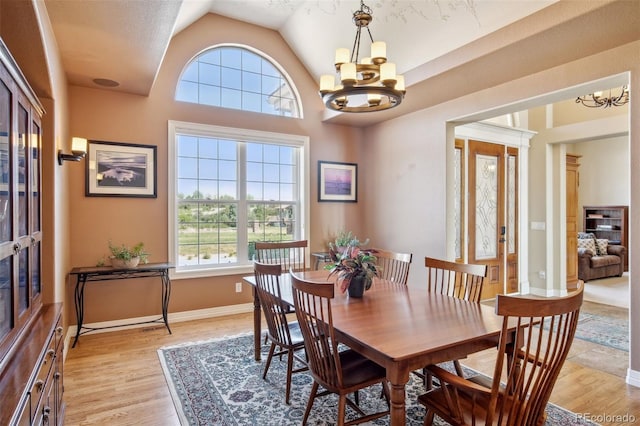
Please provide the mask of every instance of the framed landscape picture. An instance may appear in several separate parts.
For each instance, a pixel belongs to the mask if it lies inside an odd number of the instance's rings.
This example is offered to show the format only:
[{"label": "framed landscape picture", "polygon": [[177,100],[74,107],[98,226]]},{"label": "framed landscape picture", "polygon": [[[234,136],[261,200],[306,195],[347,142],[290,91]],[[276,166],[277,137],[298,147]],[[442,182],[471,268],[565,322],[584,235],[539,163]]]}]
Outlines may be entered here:
[{"label": "framed landscape picture", "polygon": [[357,164],[353,163],[346,163],[323,161],[318,161],[318,201],[328,201],[357,202]]},{"label": "framed landscape picture", "polygon": [[86,165],[86,181],[85,192],[86,196],[137,197],[157,198],[156,158],[158,150],[156,146],[100,141],[89,141]]}]

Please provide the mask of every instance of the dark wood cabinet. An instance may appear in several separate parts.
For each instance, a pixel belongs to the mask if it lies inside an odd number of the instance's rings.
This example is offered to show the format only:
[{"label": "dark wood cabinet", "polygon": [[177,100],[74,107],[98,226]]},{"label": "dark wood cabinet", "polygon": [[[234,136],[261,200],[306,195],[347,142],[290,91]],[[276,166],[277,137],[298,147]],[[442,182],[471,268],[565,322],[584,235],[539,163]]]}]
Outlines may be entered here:
[{"label": "dark wood cabinet", "polygon": [[2,410],[0,410],[0,425],[62,425],[64,416],[63,383],[63,350],[62,303],[44,305],[28,325],[29,333],[24,333],[13,346],[11,354],[3,359],[2,372],[0,379],[0,395],[2,395]]},{"label": "dark wood cabinet", "polygon": [[0,425],[62,425],[64,413],[62,368],[63,354],[62,304],[43,304],[41,271],[42,243],[41,154],[42,140],[41,123],[43,108],[4,43],[0,39],[0,397]]},{"label": "dark wood cabinet", "polygon": [[[583,206],[583,226],[584,232],[594,233],[598,239],[608,239],[610,244],[625,246],[629,251],[628,238],[628,206]],[[628,255],[625,259],[624,271],[628,271]]]}]

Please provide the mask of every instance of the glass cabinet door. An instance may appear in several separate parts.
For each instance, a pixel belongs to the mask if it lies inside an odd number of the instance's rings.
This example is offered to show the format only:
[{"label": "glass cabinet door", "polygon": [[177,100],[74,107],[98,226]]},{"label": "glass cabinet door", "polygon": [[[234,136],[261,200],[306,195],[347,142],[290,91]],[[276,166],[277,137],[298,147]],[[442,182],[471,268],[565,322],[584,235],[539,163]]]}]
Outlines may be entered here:
[{"label": "glass cabinet door", "polygon": [[30,205],[30,222],[31,230],[30,234],[31,244],[31,277],[32,297],[35,297],[41,293],[41,280],[40,273],[41,257],[40,255],[42,234],[41,231],[41,134],[40,125],[34,121],[32,123],[29,153],[30,151],[30,163],[29,184],[31,196]]},{"label": "glass cabinet door", "polygon": [[11,165],[10,133],[12,94],[3,81],[0,81],[0,341],[13,329],[12,283],[13,279],[12,274],[13,253],[12,248],[12,200],[10,191]]}]

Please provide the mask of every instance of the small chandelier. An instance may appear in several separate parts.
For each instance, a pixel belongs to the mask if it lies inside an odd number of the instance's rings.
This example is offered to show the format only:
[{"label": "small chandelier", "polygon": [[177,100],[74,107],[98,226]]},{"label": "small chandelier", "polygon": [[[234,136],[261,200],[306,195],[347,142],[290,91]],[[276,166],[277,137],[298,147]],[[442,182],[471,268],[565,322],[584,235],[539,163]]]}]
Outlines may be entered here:
[{"label": "small chandelier", "polygon": [[[372,19],[372,10],[361,1],[360,9],[353,13],[353,20],[357,28],[353,49],[350,54],[348,49],[342,48],[336,49],[335,60],[335,70],[339,75],[341,84],[335,85],[335,75],[322,75],[320,81],[320,94],[326,107],[333,110],[344,112],[367,112],[378,111],[392,108],[400,104],[405,94],[404,76],[396,74],[396,65],[387,61],[386,54],[386,44],[380,41],[374,42],[368,26]],[[358,59],[360,53],[361,31],[365,28],[371,41],[371,56]]]},{"label": "small chandelier", "polygon": [[597,92],[584,96],[579,97],[574,101],[577,103],[581,103],[585,106],[591,108],[596,108],[601,107],[605,108],[615,106],[621,106],[629,102],[629,93],[627,85],[621,87],[620,93],[616,96],[612,95],[612,91],[610,88],[608,97],[603,97],[603,92]]}]

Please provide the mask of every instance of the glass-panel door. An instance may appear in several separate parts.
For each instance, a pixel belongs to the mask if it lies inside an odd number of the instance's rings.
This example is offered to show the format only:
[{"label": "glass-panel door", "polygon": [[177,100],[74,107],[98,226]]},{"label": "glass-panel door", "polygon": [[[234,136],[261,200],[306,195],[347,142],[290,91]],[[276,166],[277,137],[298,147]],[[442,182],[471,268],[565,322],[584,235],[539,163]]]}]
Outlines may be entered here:
[{"label": "glass-panel door", "polygon": [[518,253],[518,230],[519,226],[518,205],[519,195],[518,178],[519,174],[518,163],[518,148],[507,147],[506,167],[507,171],[506,176],[506,233],[506,281],[507,292],[516,292],[519,290],[518,267],[519,251]]},{"label": "glass-panel door", "polygon": [[483,288],[483,299],[493,298],[497,294],[518,291],[518,257],[518,231],[519,227],[518,206],[519,192],[518,148],[478,141],[468,141],[468,157],[469,195],[468,210],[469,236],[468,263],[486,264],[488,269]]},{"label": "glass-panel door", "polygon": [[482,299],[494,298],[496,294],[504,294],[505,278],[505,246],[507,228],[505,222],[505,178],[504,168],[505,146],[483,142],[469,141],[469,263],[487,264],[487,277],[484,282],[482,295]]}]

